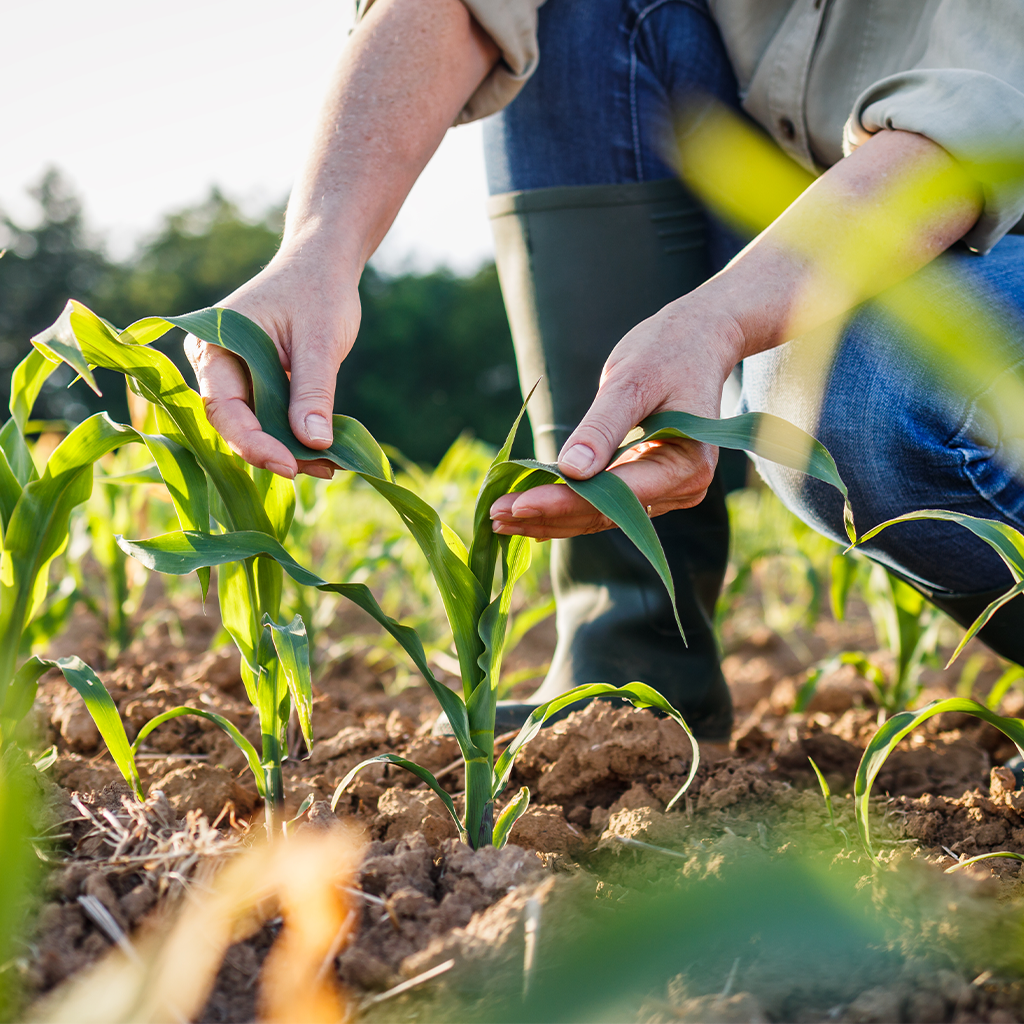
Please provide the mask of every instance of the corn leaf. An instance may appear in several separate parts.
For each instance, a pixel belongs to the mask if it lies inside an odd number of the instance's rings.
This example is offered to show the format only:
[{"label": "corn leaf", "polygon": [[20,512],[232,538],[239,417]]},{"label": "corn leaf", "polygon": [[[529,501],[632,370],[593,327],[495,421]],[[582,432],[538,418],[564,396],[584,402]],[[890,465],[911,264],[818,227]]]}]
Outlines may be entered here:
[{"label": "corn leaf", "polygon": [[11,516],[22,492],[22,486],[12,470],[5,453],[0,449],[0,541],[7,527]]},{"label": "corn leaf", "polygon": [[20,434],[25,434],[31,412],[44,383],[60,364],[60,358],[34,348],[12,371],[10,386],[10,406],[11,416]]},{"label": "corn leaf", "polygon": [[995,550],[1007,566],[1016,582],[1007,592],[989,604],[967,630],[948,661],[947,666],[953,663],[967,644],[984,626],[1002,606],[1024,592],[1024,536],[1012,526],[995,520],[980,518],[945,510],[927,509],[905,514],[878,525],[863,535],[856,543],[863,544],[894,524],[918,520],[936,520],[953,522],[969,530]]},{"label": "corn leaf", "polygon": [[31,339],[36,351],[44,353],[58,365],[62,361],[68,363],[88,385],[97,396],[102,396],[87,359],[77,344],[66,338],[59,321]]},{"label": "corn leaf", "polygon": [[264,625],[270,629],[274,646],[294,704],[302,733],[308,749],[313,750],[312,717],[313,696],[307,634],[302,617],[297,614],[289,624],[285,625],[274,622],[268,614],[264,616]]},{"label": "corn leaf", "polygon": [[16,673],[8,689],[3,703],[0,707],[0,746],[11,737],[17,725],[30,711],[36,697],[38,686],[38,680],[51,666],[35,656],[27,660]]},{"label": "corn leaf", "polygon": [[30,452],[24,438],[18,429],[16,421],[12,417],[0,429],[0,447],[16,480],[20,487],[37,478],[38,474]]},{"label": "corn leaf", "polygon": [[939,520],[953,522],[969,530],[992,547],[1000,556],[1018,583],[1024,581],[1024,536],[1013,527],[995,520],[979,518],[960,513],[936,509],[926,509],[905,514],[878,525],[860,537],[857,543],[862,544],[872,539],[882,531],[895,524],[917,520]]},{"label": "corn leaf", "polygon": [[642,442],[675,438],[690,439],[726,448],[743,450],[768,460],[800,471],[835,487],[844,498],[844,520],[851,543],[857,538],[848,499],[848,491],[829,452],[815,438],[782,418],[766,413],[749,413],[725,419],[710,419],[683,412],[666,411],[654,414],[640,424],[643,435],[620,449],[620,453]]},{"label": "corn leaf", "polygon": [[[292,481],[263,469],[253,468],[252,473],[254,482],[271,522],[276,538],[284,543],[288,535],[294,515],[296,504],[295,486]],[[191,529],[183,524],[182,529]]]},{"label": "corn leaf", "polygon": [[172,719],[184,716],[195,716],[213,722],[226,732],[243,754],[253,775],[259,793],[262,798],[265,794],[265,785],[263,767],[255,748],[229,720],[218,714],[201,709],[184,706],[178,706],[154,717],[143,725],[131,747],[133,758],[144,740],[159,726]]},{"label": "corn leaf", "polygon": [[170,359],[162,353],[134,342],[133,327],[119,336],[87,307],[72,300],[51,330],[62,342],[79,349],[89,363],[123,373],[135,391],[157,407],[157,422],[161,433],[189,450],[208,475],[223,501],[231,528],[271,531],[271,525],[252,479],[209,422],[200,396],[188,386]]},{"label": "corn leaf", "polygon": [[683,785],[666,807],[666,811],[670,810],[688,789],[696,773],[699,762],[699,750],[697,742],[688,725],[678,711],[658,692],[644,683],[634,682],[621,687],[603,683],[586,684],[574,688],[558,698],[538,706],[510,745],[495,763],[492,796],[498,797],[507,784],[514,760],[518,753],[538,732],[549,717],[577,701],[607,696],[624,698],[638,708],[653,708],[663,712],[679,724],[686,734],[691,745],[693,755],[687,777]]},{"label": "corn leaf", "polygon": [[516,583],[529,567],[531,560],[531,541],[526,536],[501,537],[503,584],[501,592],[488,606],[480,618],[478,629],[484,648],[478,661],[483,675],[481,684],[467,696],[466,704],[470,722],[471,738],[475,746],[489,754],[493,754],[495,710],[502,658],[513,591]]},{"label": "corn leaf", "polygon": [[80,694],[116,765],[139,799],[143,797],[142,788],[134,757],[134,747],[129,744],[118,710],[102,682],[93,670],[78,657],[67,657],[54,660],[38,659],[46,667],[58,667],[68,683]]},{"label": "corn leaf", "polygon": [[508,840],[511,828],[528,808],[530,796],[529,790],[525,785],[500,814],[494,824],[492,839],[493,846],[499,849],[504,847]]},{"label": "corn leaf", "polygon": [[394,754],[386,753],[365,760],[354,766],[338,785],[331,799],[332,810],[336,808],[340,797],[359,771],[371,764],[378,763],[394,764],[405,769],[426,783],[442,801],[459,830],[460,834],[465,835],[465,829],[458,817],[451,797],[440,785],[435,777],[427,770],[411,761]]},{"label": "corn leaf", "polygon": [[178,532],[166,534],[144,541],[117,539],[121,548],[149,568],[172,575],[185,575],[202,566],[228,565],[259,554],[269,555],[298,583],[343,596],[368,612],[407,652],[442,705],[463,751],[472,754],[475,748],[470,740],[468,719],[465,705],[459,697],[435,678],[427,663],[421,641],[412,628],[401,624],[384,613],[368,588],[363,584],[329,583],[301,565],[271,536],[253,531],[243,531],[224,534],[207,534]]},{"label": "corn leaf", "polygon": [[933,701],[920,710],[902,712],[893,716],[882,725],[869,742],[858,768],[855,780],[854,793],[858,827],[862,841],[869,854],[873,855],[870,837],[869,804],[871,789],[885,761],[901,740],[919,725],[938,714],[949,712],[966,713],[989,723],[1013,741],[1024,757],[1024,720],[1003,717],[973,699],[957,697]]},{"label": "corn leaf", "polygon": [[944,874],[951,874],[963,868],[986,860],[995,859],[1012,859],[1024,862],[1024,854],[1008,851],[994,851],[996,852],[983,853],[959,862],[950,867],[945,870]]}]

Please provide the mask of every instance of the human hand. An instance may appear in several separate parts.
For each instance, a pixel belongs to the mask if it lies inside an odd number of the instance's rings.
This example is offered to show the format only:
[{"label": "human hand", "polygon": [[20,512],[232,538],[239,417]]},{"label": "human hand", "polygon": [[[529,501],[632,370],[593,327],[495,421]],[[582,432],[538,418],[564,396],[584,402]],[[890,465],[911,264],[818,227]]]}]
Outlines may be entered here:
[{"label": "human hand", "polygon": [[[742,335],[734,321],[708,308],[694,292],[635,327],[618,343],[605,364],[598,393],[586,415],[562,448],[558,464],[561,473],[571,479],[587,479],[606,467],[628,433],[646,417],[662,410],[684,411],[707,417],[719,416],[723,384],[741,355]],[[615,460],[610,470],[625,481],[652,517],[700,503],[713,479],[718,449],[702,443],[681,440],[650,442],[632,447]],[[505,535],[518,534],[543,539],[574,536],[607,530],[615,525],[564,484],[550,484],[499,498],[490,508],[493,532]]]},{"label": "human hand", "polygon": [[[322,267],[330,264],[305,250],[300,256],[278,255],[265,269],[218,304],[243,314],[261,325],[274,342],[291,383],[289,421],[296,438],[310,448],[325,449],[331,445],[334,392],[338,368],[352,347],[359,325],[358,276],[324,274]],[[194,369],[208,419],[232,449],[251,464],[292,479],[299,472],[330,480],[335,468],[328,460],[297,461],[283,444],[263,431],[250,405],[250,381],[244,364],[231,352],[188,335],[184,350]]]}]

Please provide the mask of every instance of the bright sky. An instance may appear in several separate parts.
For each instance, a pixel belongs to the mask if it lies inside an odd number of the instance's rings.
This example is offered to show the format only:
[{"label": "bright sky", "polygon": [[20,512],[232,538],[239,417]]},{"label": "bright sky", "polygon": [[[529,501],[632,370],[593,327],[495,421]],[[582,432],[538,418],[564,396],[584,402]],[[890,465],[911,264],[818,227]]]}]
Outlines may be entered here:
[{"label": "bright sky", "polygon": [[[200,201],[214,183],[252,212],[284,199],[306,144],[333,66],[344,43],[352,18],[353,0],[177,0],[171,5],[145,0],[38,0],[0,3],[0,26],[6,87],[0,106],[0,207],[19,223],[32,220],[34,206],[24,190],[51,164],[66,172],[83,201],[88,222],[116,257],[129,254],[136,239],[156,229],[163,212]],[[484,207],[486,193],[478,125],[453,129],[418,183],[379,252],[378,264],[386,269],[423,268],[445,263],[460,271],[472,270],[493,253]]]}]

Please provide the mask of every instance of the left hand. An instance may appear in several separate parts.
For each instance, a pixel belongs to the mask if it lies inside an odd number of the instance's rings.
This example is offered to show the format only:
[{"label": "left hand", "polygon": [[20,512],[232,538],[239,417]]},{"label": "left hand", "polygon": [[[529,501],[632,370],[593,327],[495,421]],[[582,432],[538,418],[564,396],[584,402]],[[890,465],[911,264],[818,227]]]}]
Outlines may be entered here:
[{"label": "left hand", "polygon": [[[603,370],[598,393],[586,415],[561,450],[558,464],[561,474],[572,479],[588,479],[609,465],[624,437],[647,416],[665,410],[684,411],[707,417],[719,416],[723,384],[742,353],[742,336],[737,324],[727,316],[706,309],[699,290],[672,303],[630,331],[612,351]],[[636,445],[617,458],[610,470],[625,481],[652,517],[698,504],[704,497],[715,472],[717,448],[693,441],[660,441]],[[501,497],[491,506],[492,529],[499,534],[518,534],[543,539],[575,536],[607,530],[615,525],[564,484],[552,484]]]}]

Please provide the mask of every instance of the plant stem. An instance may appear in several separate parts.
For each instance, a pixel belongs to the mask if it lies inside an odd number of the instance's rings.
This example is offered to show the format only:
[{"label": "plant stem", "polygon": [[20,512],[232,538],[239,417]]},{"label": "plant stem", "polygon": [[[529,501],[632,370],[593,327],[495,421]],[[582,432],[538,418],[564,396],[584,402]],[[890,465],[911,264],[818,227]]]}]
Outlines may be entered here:
[{"label": "plant stem", "polygon": [[263,755],[262,759],[264,768],[266,826],[269,839],[274,837],[278,815],[283,808],[284,800],[284,793],[280,746],[277,738],[264,732],[262,737],[263,743]]},{"label": "plant stem", "polygon": [[493,822],[493,800],[491,796],[493,773],[493,755],[486,757],[473,758],[466,761],[466,827],[469,844],[475,849],[492,844]]}]

